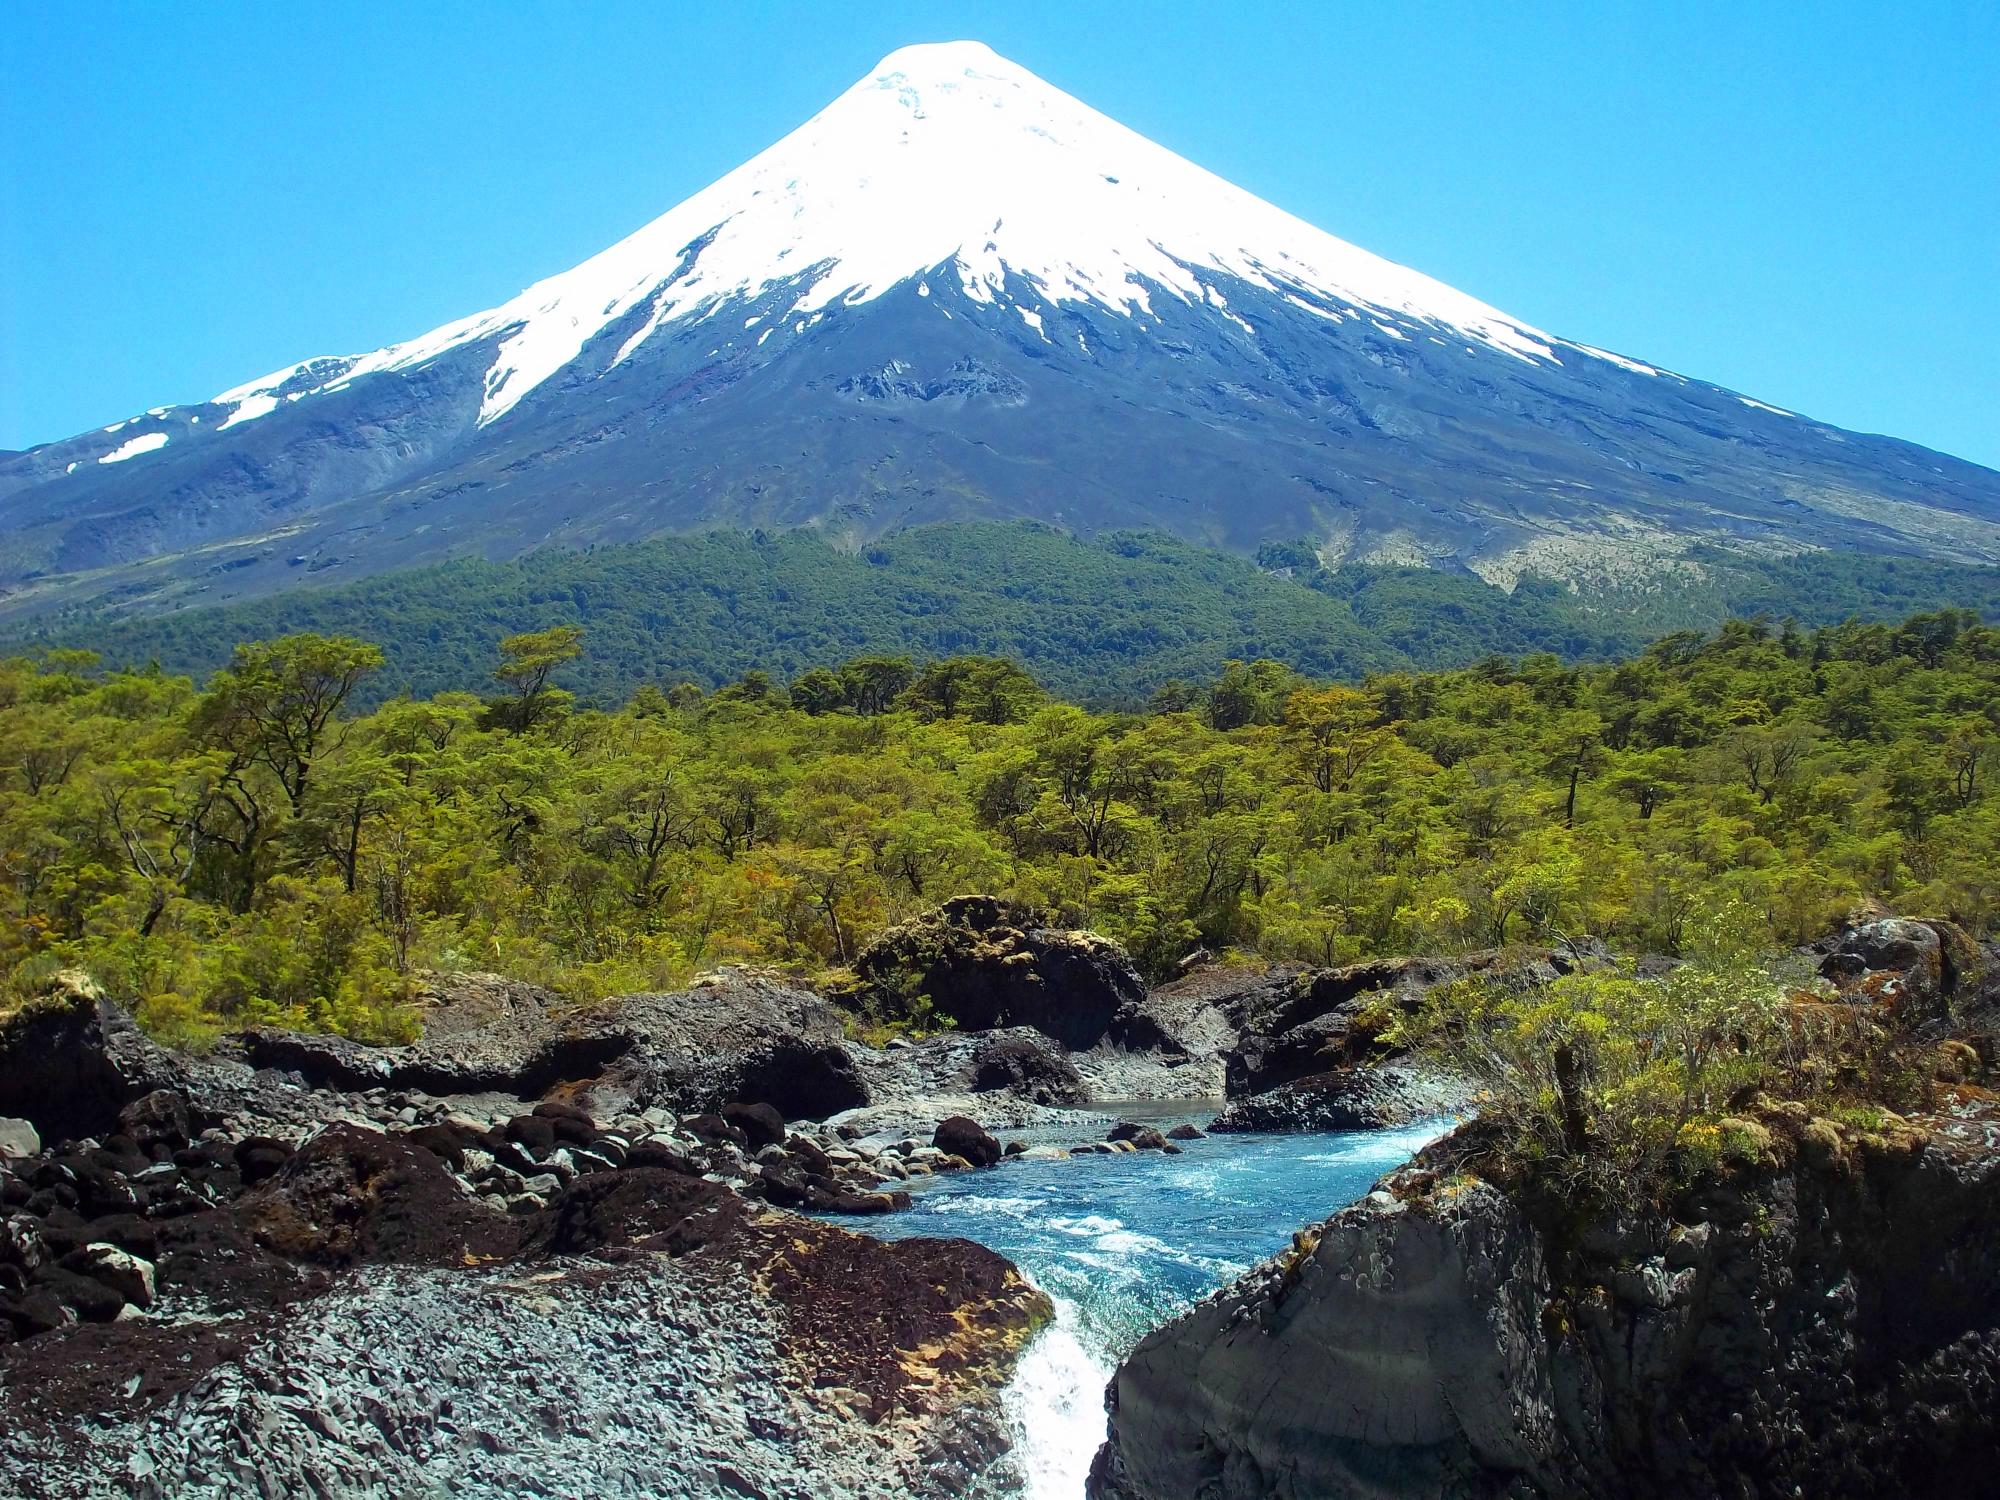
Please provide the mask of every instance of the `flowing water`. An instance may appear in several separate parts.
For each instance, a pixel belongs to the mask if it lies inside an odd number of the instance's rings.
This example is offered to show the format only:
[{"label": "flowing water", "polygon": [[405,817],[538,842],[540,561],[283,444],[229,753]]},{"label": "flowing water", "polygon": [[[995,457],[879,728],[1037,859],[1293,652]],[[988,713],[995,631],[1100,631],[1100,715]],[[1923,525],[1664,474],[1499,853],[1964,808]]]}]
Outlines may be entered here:
[{"label": "flowing water", "polygon": [[[1389,1131],[1327,1134],[1223,1135],[1185,1143],[1183,1154],[1164,1158],[1152,1153],[1011,1162],[989,1172],[946,1175],[910,1183],[915,1201],[910,1211],[854,1226],[883,1237],[960,1236],[988,1245],[1018,1266],[1055,1301],[1057,1318],[1024,1354],[1006,1397],[1032,1500],[1078,1500],[1093,1453],[1105,1437],[1104,1390],[1114,1366],[1147,1331],[1290,1243],[1292,1233],[1366,1193],[1374,1181],[1443,1131],[1448,1121]],[[1183,1103],[1114,1112],[1167,1127],[1181,1119],[1207,1120],[1214,1111]],[[1036,1139],[1031,1132],[1007,1132],[1002,1137]]]}]

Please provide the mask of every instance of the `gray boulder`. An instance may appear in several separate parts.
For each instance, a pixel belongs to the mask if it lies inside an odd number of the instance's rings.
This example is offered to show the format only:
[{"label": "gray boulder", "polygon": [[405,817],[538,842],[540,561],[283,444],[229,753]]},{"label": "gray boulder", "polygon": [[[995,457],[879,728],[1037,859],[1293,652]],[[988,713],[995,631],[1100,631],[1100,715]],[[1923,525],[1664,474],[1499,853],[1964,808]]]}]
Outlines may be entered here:
[{"label": "gray boulder", "polygon": [[1845,927],[1824,945],[1819,971],[1848,1003],[1880,1007],[1905,1024],[1948,1018],[1955,998],[1974,984],[1983,968],[1983,955],[1963,929],[1948,921],[1884,916]]},{"label": "gray boulder", "polygon": [[38,1154],[41,1149],[41,1140],[38,1132],[29,1120],[13,1117],[0,1117],[0,1161],[24,1159]]}]

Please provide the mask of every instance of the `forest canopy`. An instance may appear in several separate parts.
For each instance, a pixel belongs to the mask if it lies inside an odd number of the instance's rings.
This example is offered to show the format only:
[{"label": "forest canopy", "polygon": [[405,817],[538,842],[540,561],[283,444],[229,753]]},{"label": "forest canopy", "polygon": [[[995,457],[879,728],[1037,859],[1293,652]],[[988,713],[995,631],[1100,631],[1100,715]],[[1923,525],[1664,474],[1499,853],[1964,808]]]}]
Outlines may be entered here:
[{"label": "forest canopy", "polygon": [[505,637],[485,666],[488,689],[365,703],[384,658],[370,642],[306,633],[240,645],[204,685],[161,670],[111,670],[90,652],[56,648],[0,661],[0,983],[18,996],[61,967],[85,968],[157,1033],[188,1043],[252,1022],[284,1022],[382,1040],[411,1033],[410,996],[423,970],[495,970],[548,983],[577,998],[668,987],[720,962],[761,961],[836,972],[883,926],[966,890],[1009,895],[1116,938],[1157,975],[1199,946],[1326,965],[1388,952],[1462,950],[1592,932],[1631,952],[1678,953],[1721,902],[1749,913],[1766,941],[1796,944],[1870,899],[1992,931],[2000,908],[2000,633],[1970,611],[1937,610],[1895,625],[1849,623],[1812,630],[1754,620],[1669,635],[1618,662],[1579,666],[1541,652],[1441,672],[1382,671],[1335,683],[1269,659],[1232,660],[1208,679],[1165,682],[1142,711],[1097,713],[1053,697],[1019,662],[998,656],[867,654],[781,680],[754,667],[726,686],[643,685],[618,709],[586,708],[574,691],[596,645],[587,629],[561,624]]},{"label": "forest canopy", "polygon": [[356,704],[487,688],[500,639],[570,625],[587,631],[591,649],[565,672],[564,685],[589,707],[615,708],[642,685],[720,687],[755,669],[787,681],[870,653],[926,659],[965,654],[1010,657],[1065,699],[1098,706],[1141,707],[1163,682],[1212,679],[1226,660],[1279,659],[1308,677],[1352,679],[1369,672],[1460,667],[1490,655],[1550,652],[1572,661],[1628,656],[1668,631],[1717,629],[1730,617],[1796,618],[1806,629],[1856,618],[1886,621],[1949,605],[2000,618],[2000,568],[1818,551],[1781,558],[1704,547],[1667,573],[1577,587],[1528,573],[1504,590],[1467,571],[1351,564],[1327,568],[1307,543],[1265,545],[1256,562],[1155,532],[1123,531],[1082,538],[1032,523],[980,522],[911,528],[850,551],[811,531],[698,533],[574,551],[550,546],[502,563],[471,559],[329,587],[305,583],[270,598],[164,614],[57,618],[22,627],[15,647],[46,643],[97,650],[111,666],[161,665],[201,677],[226,664],[238,642],[306,632],[359,637],[383,649],[384,668],[361,684]]}]

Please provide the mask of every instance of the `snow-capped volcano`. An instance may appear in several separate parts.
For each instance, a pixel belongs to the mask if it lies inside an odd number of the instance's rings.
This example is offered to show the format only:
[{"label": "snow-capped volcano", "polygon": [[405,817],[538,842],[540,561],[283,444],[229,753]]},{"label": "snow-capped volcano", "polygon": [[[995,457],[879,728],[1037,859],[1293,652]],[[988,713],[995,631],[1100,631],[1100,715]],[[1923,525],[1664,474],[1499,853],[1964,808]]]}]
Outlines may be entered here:
[{"label": "snow-capped volcano", "polygon": [[1412,316],[1516,354],[1553,358],[1553,340],[1462,293],[1324,233],[1132,132],[973,41],[902,48],[793,134],[611,248],[490,310],[357,359],[308,361],[217,396],[242,420],[282,400],[422,363],[463,344],[498,336],[479,418],[489,423],[574,359],[601,330],[631,314],[644,319],[617,347],[615,366],[666,324],[710,317],[775,287],[786,288],[759,340],[787,328],[802,335],[833,305],[854,306],[942,267],[974,301],[1010,300],[1009,276],[1028,282],[1047,300],[1129,315],[1147,314],[1157,293],[1226,309],[1211,272],[1273,290],[1318,317],[1340,317],[1326,303]]},{"label": "snow-capped volcano", "polygon": [[1304,539],[1329,556],[1465,562],[1492,576],[1619,566],[1706,537],[1781,548],[1840,543],[2000,560],[2000,475],[1901,444],[1838,433],[1776,408],[1541,332],[1439,282],[1341,241],[1148,141],[974,42],[903,48],[791,135],[617,244],[494,308],[370,354],[311,358],[191,407],[165,408],[0,465],[0,532],[14,533],[16,610],[70,590],[51,578],[190,553],[148,581],[229,593],[274,586],[302,566],[347,577],[430,556],[720,524],[832,524],[860,536],[914,521],[1025,513],[1073,526],[1154,525],[1230,546]]}]

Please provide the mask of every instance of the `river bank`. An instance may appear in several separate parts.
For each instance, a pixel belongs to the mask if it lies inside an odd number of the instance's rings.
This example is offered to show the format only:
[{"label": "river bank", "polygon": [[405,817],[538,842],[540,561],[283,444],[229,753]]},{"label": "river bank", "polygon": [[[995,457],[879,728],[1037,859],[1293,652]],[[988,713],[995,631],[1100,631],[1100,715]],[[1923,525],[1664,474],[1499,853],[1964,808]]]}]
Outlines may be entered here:
[{"label": "river bank", "polygon": [[[909,1209],[852,1226],[879,1237],[964,1236],[1003,1255],[1052,1300],[1056,1317],[1027,1344],[1001,1399],[1014,1446],[1013,1466],[1027,1500],[1081,1500],[1090,1464],[1106,1436],[1105,1389],[1117,1367],[1144,1335],[1287,1246],[1298,1226],[1301,1203],[1349,1203],[1447,1129],[1449,1121],[1427,1121],[1394,1130],[1260,1135],[1222,1134],[1181,1141],[1182,1155],[1165,1160],[1129,1155],[1020,1160],[992,1173],[940,1176],[914,1189]],[[1116,1113],[1160,1128],[1205,1124],[1217,1113],[1215,1100],[1126,1102]],[[1047,1129],[1002,1134],[1033,1143],[1054,1133]]]}]

